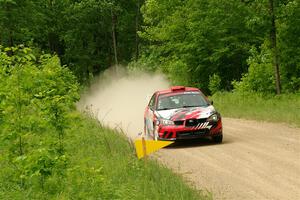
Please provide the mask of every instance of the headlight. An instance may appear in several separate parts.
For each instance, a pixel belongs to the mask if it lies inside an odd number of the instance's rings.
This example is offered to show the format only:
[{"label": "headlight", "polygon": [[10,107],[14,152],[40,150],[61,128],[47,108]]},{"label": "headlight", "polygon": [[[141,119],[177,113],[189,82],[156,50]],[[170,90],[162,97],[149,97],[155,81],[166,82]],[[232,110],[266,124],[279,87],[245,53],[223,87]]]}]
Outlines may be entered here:
[{"label": "headlight", "polygon": [[157,126],[160,124],[160,120],[156,120],[155,122],[155,126],[156,124]]},{"label": "headlight", "polygon": [[220,118],[218,114],[216,113],[214,114],[213,114],[208,118],[208,122],[209,121],[217,122],[219,119]]},{"label": "headlight", "polygon": [[174,125],[174,122],[170,120],[165,119],[161,119],[160,122],[161,124],[166,126],[169,125]]}]

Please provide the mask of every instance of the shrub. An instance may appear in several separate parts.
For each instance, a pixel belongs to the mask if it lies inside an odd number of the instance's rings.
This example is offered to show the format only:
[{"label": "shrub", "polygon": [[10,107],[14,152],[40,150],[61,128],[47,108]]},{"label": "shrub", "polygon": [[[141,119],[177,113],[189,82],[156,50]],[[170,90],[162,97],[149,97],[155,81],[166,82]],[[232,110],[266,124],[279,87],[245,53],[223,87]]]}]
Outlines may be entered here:
[{"label": "shrub", "polygon": [[209,86],[208,86],[211,93],[212,94],[216,93],[216,92],[220,91],[221,87],[221,79],[219,75],[215,74],[213,74],[213,75],[209,77]]},{"label": "shrub", "polygon": [[260,53],[254,46],[250,51],[251,55],[248,59],[247,61],[249,65],[248,72],[249,73],[244,74],[240,81],[233,81],[232,83],[236,91],[244,92],[251,91],[269,93],[274,93],[275,89],[275,84],[273,67],[272,62],[272,54],[269,48],[267,43],[264,43],[260,49]]},{"label": "shrub", "polygon": [[66,164],[61,165],[62,161],[67,162],[64,158],[63,145],[63,139],[65,130],[68,126],[68,113],[74,108],[74,104],[79,98],[78,89],[78,85],[75,78],[68,68],[60,65],[60,61],[58,57],[45,54],[40,55],[34,54],[32,49],[22,46],[7,48],[0,47],[0,95],[1,99],[0,104],[0,131],[0,139],[3,148],[7,154],[0,154],[1,159],[6,159],[8,165],[15,169],[12,173],[14,181],[18,181],[21,187],[26,187],[25,181],[31,182],[35,180],[35,177],[41,177],[42,185],[47,177],[51,176],[54,169],[58,169],[58,164],[61,169],[66,168]]}]

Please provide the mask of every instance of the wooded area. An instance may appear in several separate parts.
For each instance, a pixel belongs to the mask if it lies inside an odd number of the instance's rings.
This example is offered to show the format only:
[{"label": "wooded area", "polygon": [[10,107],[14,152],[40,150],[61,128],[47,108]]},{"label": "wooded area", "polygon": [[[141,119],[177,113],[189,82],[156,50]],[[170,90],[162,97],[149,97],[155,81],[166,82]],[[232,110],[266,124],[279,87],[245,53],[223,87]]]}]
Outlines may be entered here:
[{"label": "wooded area", "polygon": [[15,46],[21,44],[42,50],[48,53],[57,54],[60,58],[63,64],[67,64],[70,69],[75,73],[81,83],[86,83],[93,75],[97,74],[118,62],[126,64],[131,59],[136,47],[136,23],[137,1],[109,1],[87,0],[80,1],[76,0],[64,0],[60,1],[52,0],[0,0],[0,41],[3,46],[8,47]]},{"label": "wooded area", "polygon": [[103,1],[91,0],[66,0],[62,1],[48,0],[0,0],[0,41],[3,46],[9,47],[21,44],[39,49],[46,52],[57,54],[63,63],[71,69],[81,83],[86,83],[95,75],[115,64],[130,64],[149,70],[160,69],[167,74],[173,83],[197,86],[208,92],[212,93],[216,90],[241,90],[274,93],[299,91],[300,85],[300,4],[299,0],[208,0],[175,0],[171,1],[167,0],[107,0]]},{"label": "wooded area", "polygon": [[207,91],[210,82],[215,88],[211,90],[230,90],[234,88],[241,90],[263,92],[275,92],[280,93],[280,74],[283,92],[299,90],[299,78],[300,74],[299,67],[300,44],[299,13],[300,6],[299,1],[264,0],[260,1],[250,0],[246,1],[224,0],[213,0],[209,1],[197,0],[179,1],[181,0],[169,1],[159,0],[161,1],[147,1],[143,8],[145,28],[141,36],[148,41],[147,45],[144,49],[146,61],[157,63],[170,76],[171,80],[185,84],[195,85]]}]

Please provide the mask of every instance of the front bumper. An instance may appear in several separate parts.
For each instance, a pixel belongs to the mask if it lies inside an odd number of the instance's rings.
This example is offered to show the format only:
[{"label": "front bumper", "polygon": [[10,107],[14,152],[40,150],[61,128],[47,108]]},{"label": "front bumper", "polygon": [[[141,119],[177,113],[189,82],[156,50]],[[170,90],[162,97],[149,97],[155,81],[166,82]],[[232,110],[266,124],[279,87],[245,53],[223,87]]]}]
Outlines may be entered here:
[{"label": "front bumper", "polygon": [[158,140],[162,140],[173,141],[178,140],[195,139],[199,138],[210,137],[220,135],[222,135],[222,122],[220,118],[217,122],[210,122],[204,127],[198,126],[188,127],[184,125],[180,125],[176,126],[177,125],[165,126],[160,126],[157,128],[158,136]]}]

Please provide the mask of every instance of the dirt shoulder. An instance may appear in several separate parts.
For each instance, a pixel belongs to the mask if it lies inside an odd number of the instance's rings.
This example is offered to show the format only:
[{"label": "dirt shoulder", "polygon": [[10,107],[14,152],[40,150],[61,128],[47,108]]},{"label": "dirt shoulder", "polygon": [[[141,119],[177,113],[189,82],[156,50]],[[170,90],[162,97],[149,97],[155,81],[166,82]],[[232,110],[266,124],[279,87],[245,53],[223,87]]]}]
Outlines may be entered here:
[{"label": "dirt shoulder", "polygon": [[165,164],[177,172],[181,174],[198,188],[211,190],[215,199],[300,199],[300,129],[296,128],[292,128],[287,125],[238,119],[223,118],[224,134],[224,143],[220,145],[215,145],[205,140],[186,144],[182,144],[169,148],[161,150],[158,154],[159,159]]}]

